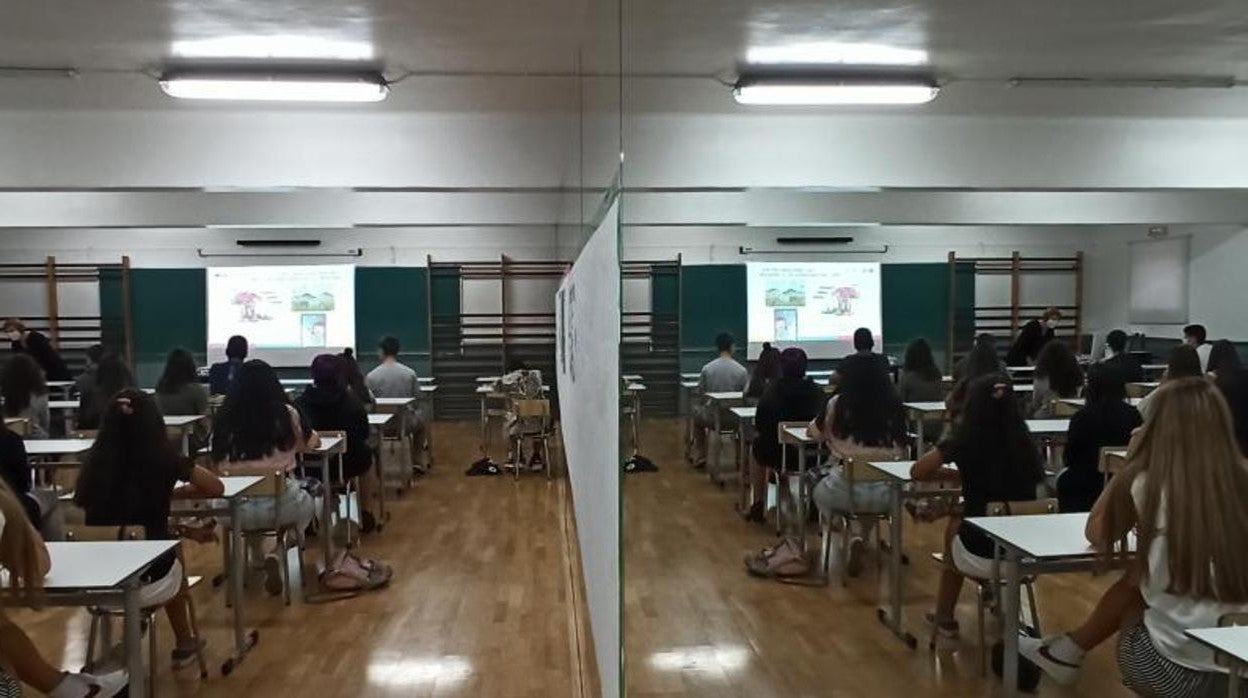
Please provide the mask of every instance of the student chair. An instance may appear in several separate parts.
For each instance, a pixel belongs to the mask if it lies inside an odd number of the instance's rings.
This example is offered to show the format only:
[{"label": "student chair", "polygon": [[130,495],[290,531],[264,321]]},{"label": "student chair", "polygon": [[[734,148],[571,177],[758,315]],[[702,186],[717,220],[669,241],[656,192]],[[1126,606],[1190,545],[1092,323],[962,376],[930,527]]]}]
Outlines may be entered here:
[{"label": "student chair", "polygon": [[[245,541],[257,538],[273,538],[283,583],[283,598],[285,606],[291,605],[294,581],[291,576],[288,555],[292,542],[297,552],[297,558],[300,574],[300,582],[302,587],[304,565],[303,550],[297,524],[281,525],[282,517],[281,504],[286,486],[287,474],[281,471],[277,471],[266,477],[255,493],[246,495],[247,499],[264,498],[268,497],[274,500],[274,519],[271,527],[246,531],[243,536]],[[246,558],[249,545],[244,550],[244,569],[250,569],[249,562]],[[228,555],[227,559],[232,563],[233,557]],[[230,538],[226,535],[227,546]]]},{"label": "student chair", "polygon": [[1061,399],[1056,399],[1052,401],[1051,411],[1055,419],[1068,419],[1074,416],[1080,409],[1074,405],[1065,402]]},{"label": "student chair", "polygon": [[[91,617],[84,671],[91,671],[96,660],[96,648],[101,647],[106,653],[110,648],[110,634],[111,618],[124,616],[124,608],[112,606],[89,606],[87,610]],[[146,528],[141,526],[102,526],[70,525],[66,527],[66,540],[72,542],[127,541],[146,540]],[[149,687],[155,686],[158,653],[155,617],[161,606],[141,609],[143,625],[148,632],[148,662],[149,674],[147,678]],[[202,576],[186,576],[186,566],[181,545],[176,547],[177,557],[183,568],[182,590],[186,593],[191,630],[197,642],[201,639],[193,596],[189,592],[202,581]],[[195,654],[202,680],[209,676],[201,643]]]},{"label": "student chair", "polygon": [[877,568],[882,564],[881,548],[883,544],[879,534],[879,523],[889,519],[890,514],[861,511],[856,500],[856,485],[886,481],[889,477],[881,471],[866,466],[865,460],[846,459],[842,461],[843,477],[849,492],[849,506],[847,511],[835,513],[833,517],[820,516],[822,551],[821,569],[823,582],[827,583],[830,578],[832,543],[834,536],[833,523],[836,518],[841,519],[842,528],[837,552],[841,567],[839,572],[843,587],[848,585],[848,577],[846,566],[854,522],[861,524],[869,543],[873,537]]},{"label": "student chair", "polygon": [[[724,488],[724,480],[720,478],[720,466],[723,460],[723,446],[725,439],[733,443],[733,464],[740,462],[741,445],[736,438],[738,427],[738,420],[725,406],[717,402],[714,407],[721,412],[719,420],[720,428],[716,431],[714,425],[714,412],[709,413],[707,417],[710,422],[705,429],[707,434],[706,443],[706,471],[712,483]],[[716,445],[712,446],[711,438],[716,439]],[[715,455],[715,461],[710,460],[713,451]]]},{"label": "student chair", "polygon": [[[980,676],[987,676],[989,646],[986,638],[985,621],[986,609],[991,608],[996,609],[996,600],[998,596],[993,584],[999,586],[1001,582],[991,579],[972,579],[977,583],[979,591],[977,595],[977,630],[980,652]],[[992,502],[987,504],[986,516],[1025,516],[1058,513],[1058,503],[1056,499],[1040,499],[1032,501]],[[1035,576],[1025,576],[1021,581],[1027,596],[1031,624],[1037,634],[1041,632],[1034,585]],[[946,560],[942,553],[934,553],[932,557],[940,563],[952,565],[952,560]],[[935,627],[933,627],[928,647],[935,650],[936,640]]]},{"label": "student chair", "polygon": [[[1219,666],[1228,669],[1228,690],[1227,695],[1232,698],[1240,697],[1240,688],[1243,669],[1242,665],[1233,658],[1221,652],[1215,652],[1215,661]],[[1248,613],[1228,613],[1219,618],[1218,627],[1248,626]]]},{"label": "student chair", "polygon": [[1121,470],[1127,464],[1125,459],[1115,455],[1110,455],[1110,452],[1127,450],[1128,446],[1106,446],[1099,449],[1098,464],[1098,470],[1103,474],[1106,485],[1110,478]]},{"label": "student chair", "polygon": [[[796,473],[782,472],[782,468],[768,466],[768,479],[774,478],[776,485],[775,512],[775,530],[777,535],[781,535],[783,531],[783,509],[786,498],[792,500],[792,480],[797,478]],[[805,428],[809,422],[801,421],[780,421],[777,426],[777,439],[782,450],[792,448],[797,449],[790,444],[786,444],[785,430],[789,428]],[[799,480],[797,490],[797,496],[802,496],[802,486]],[[737,427],[734,423],[732,433],[735,434]],[[795,462],[788,465],[792,466],[800,465]],[[736,453],[738,463],[741,455]],[[790,502],[790,506],[795,506],[794,502]]]},{"label": "student chair", "polygon": [[521,469],[523,450],[523,442],[527,439],[541,443],[543,460],[547,479],[551,478],[552,469],[551,460],[550,441],[555,435],[550,403],[548,399],[530,399],[512,398],[509,412],[516,417],[516,432],[510,436],[509,448],[514,448],[512,462],[516,465],[514,478],[518,479]]}]

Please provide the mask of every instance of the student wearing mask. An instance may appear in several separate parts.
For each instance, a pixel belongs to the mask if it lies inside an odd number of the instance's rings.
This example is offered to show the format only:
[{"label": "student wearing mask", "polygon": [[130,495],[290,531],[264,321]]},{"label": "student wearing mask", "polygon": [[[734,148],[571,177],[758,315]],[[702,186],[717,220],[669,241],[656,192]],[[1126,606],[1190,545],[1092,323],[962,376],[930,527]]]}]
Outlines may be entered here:
[{"label": "student wearing mask", "polygon": [[1154,409],[1130,445],[1126,468],[1111,479],[1089,516],[1086,531],[1089,542],[1107,557],[1119,554],[1129,532],[1135,531],[1137,551],[1122,578],[1108,589],[1083,625],[1070,632],[1041,639],[1019,637],[1020,652],[1061,684],[1073,683],[1086,653],[1118,632],[1117,663],[1124,685],[1139,695],[1173,698],[1227,695],[1227,673],[1215,660],[1213,651],[1185,635],[1188,629],[1215,627],[1224,614],[1248,612],[1248,559],[1243,554],[1243,541],[1248,540],[1248,468],[1233,437],[1229,410],[1217,390],[1207,380],[1193,377],[1172,380],[1157,390]]},{"label": "student wearing mask", "polygon": [[1060,511],[1065,512],[1088,512],[1102,491],[1105,475],[1099,471],[1100,450],[1104,447],[1125,446],[1129,443],[1133,431],[1142,424],[1142,419],[1137,409],[1127,403],[1124,381],[1119,371],[1102,364],[1092,366],[1088,371],[1085,406],[1072,416],[1064,449],[1064,470],[1058,475],[1056,484]]},{"label": "student wearing mask", "polygon": [[1119,373],[1125,383],[1140,382],[1144,379],[1143,369],[1140,363],[1126,351],[1128,337],[1126,333],[1118,328],[1108,333],[1106,340],[1105,358],[1101,362],[1101,364]]},{"label": "student wearing mask", "polygon": [[234,384],[238,373],[247,357],[249,348],[247,339],[240,335],[230,336],[225,349],[226,361],[214,364],[210,367],[208,377],[210,395],[227,395]]},{"label": "student wearing mask", "polygon": [[[152,398],[142,391],[131,388],[115,394],[104,407],[98,436],[84,460],[79,473],[73,500],[84,512],[87,526],[145,526],[147,538],[153,540],[177,540],[168,523],[172,497],[182,494],[195,494],[210,497],[220,496],[224,491],[223,483],[214,473],[181,456],[169,440],[162,417]],[[173,550],[154,562],[142,578],[139,605],[143,608],[164,606],[177,640],[170,659],[175,669],[189,665],[205,643],[192,632],[182,564]],[[177,481],[190,483],[175,491]]]},{"label": "student wearing mask", "polygon": [[94,383],[79,396],[79,405],[77,413],[77,428],[83,430],[94,430],[99,428],[102,412],[113,396],[123,389],[135,387],[135,381],[129,368],[121,358],[115,355],[108,355],[102,358],[96,371]]},{"label": "student wearing mask", "polygon": [[[780,421],[809,421],[821,412],[826,397],[823,390],[806,376],[807,356],[800,348],[790,347],[779,353],[780,378],[770,385],[758,402],[755,419],[756,435],[752,445],[751,488],[753,499],[746,519],[760,523],[765,521],[765,501],[768,471],[780,471],[782,455],[778,432]],[[790,458],[790,465],[796,466],[795,459]]]},{"label": "student wearing mask", "polygon": [[1202,372],[1208,371],[1209,358],[1213,347],[1207,343],[1207,330],[1202,324],[1191,324],[1183,328],[1183,343],[1195,349],[1198,355]]},{"label": "student wearing mask", "polygon": [[[366,387],[376,398],[392,398],[413,399],[420,397],[421,389],[417,371],[397,360],[401,347],[399,340],[392,336],[385,336],[378,345],[380,363],[366,375],[365,380]],[[412,465],[417,465],[424,439],[425,425],[418,412],[414,409],[409,412],[407,422],[409,446],[409,455]]]},{"label": "student wearing mask", "polygon": [[344,431],[347,437],[347,450],[342,460],[344,479],[359,478],[360,485],[361,530],[369,534],[377,528],[375,513],[376,498],[380,485],[373,464],[373,454],[369,445],[370,429],[365,407],[344,383],[341,357],[323,353],[313,359],[310,370],[313,384],[304,390],[297,400],[298,409],[308,418],[310,428],[320,431]]},{"label": "student wearing mask", "polygon": [[3,330],[11,342],[13,351],[30,355],[45,373],[46,380],[55,381],[72,381],[73,377],[70,372],[66,363],[46,336],[41,333],[28,329],[20,319],[9,318],[4,321]]},{"label": "student wearing mask", "polygon": [[1083,385],[1083,373],[1074,354],[1064,342],[1052,341],[1045,345],[1037,359],[1035,366],[1033,388],[1029,414],[1036,419],[1050,419],[1054,413],[1054,401],[1063,398],[1077,398]]},{"label": "student wearing mask", "polygon": [[[842,463],[847,459],[893,461],[901,460],[905,455],[908,442],[904,409],[886,369],[877,364],[872,366],[862,366],[843,376],[837,393],[808,426],[810,434],[828,447],[831,470],[814,488],[811,498],[824,517],[835,519],[849,513],[851,498]],[[889,507],[890,491],[887,483],[863,483],[854,485],[853,497],[854,511],[862,513],[886,513]],[[846,575],[853,577],[861,573],[864,531],[853,531],[845,567]]]},{"label": "student wearing mask", "polygon": [[85,351],[85,366],[83,372],[75,379],[73,393],[76,396],[80,395],[89,388],[94,383],[96,371],[100,362],[105,354],[103,346],[99,344],[92,344]]},{"label": "student wearing mask", "polygon": [[29,425],[29,434],[35,438],[47,438],[50,434],[51,421],[48,390],[43,370],[31,356],[24,354],[17,354],[11,358],[0,377],[0,394],[3,398],[3,413],[5,417],[26,419]]},{"label": "student wearing mask", "polygon": [[[1184,378],[1202,376],[1203,372],[1197,351],[1189,345],[1184,344],[1174,348],[1170,355],[1166,370],[1161,379],[1162,385],[1172,380]],[[1143,418],[1147,421],[1156,390],[1143,398],[1137,407]]]},{"label": "student wearing mask", "polygon": [[1054,307],[1049,307],[1039,319],[1032,319],[1023,325],[1010,348],[1005,360],[1008,367],[1033,365],[1044,346],[1055,338],[1055,331],[1062,317],[1061,311]]},{"label": "student wearing mask", "polygon": [[[301,533],[307,529],[315,514],[314,501],[293,475],[297,454],[315,448],[320,443],[319,436],[305,423],[298,410],[291,405],[273,367],[260,360],[250,360],[239,366],[233,386],[215,416],[211,442],[211,458],[220,471],[227,474],[271,476],[280,471],[288,474],[280,502],[281,521],[275,521],[275,505],[272,497],[249,498],[240,508],[239,514],[243,531],[270,530],[275,526],[293,526]],[[283,583],[277,554],[264,555],[258,538],[252,537],[253,559],[261,560],[266,574],[265,590],[272,595],[280,595]],[[320,535],[331,535],[326,529]]]},{"label": "student wearing mask", "polygon": [[[733,353],[735,340],[730,333],[720,333],[715,340],[718,357],[703,366],[700,373],[697,390],[699,395],[715,392],[743,392],[749,379],[749,371],[733,358]],[[705,401],[694,408],[694,463],[696,468],[705,468],[707,459],[707,430],[714,428],[715,422],[713,410],[717,408],[711,403]],[[721,425],[727,427],[734,424],[730,415],[721,415]]]},{"label": "student wearing mask", "polygon": [[758,401],[768,388],[781,378],[780,351],[765,341],[744,392],[744,397],[748,400]]},{"label": "student wearing mask", "polygon": [[[940,580],[934,612],[927,617],[941,637],[957,639],[960,631],[954,613],[964,578],[993,579],[993,544],[982,531],[964,522],[964,518],[985,516],[989,501],[1030,501],[1036,499],[1036,489],[1044,475],[1041,458],[1024,420],[1007,375],[987,375],[974,380],[968,387],[965,410],[951,437],[914,463],[910,474],[915,481],[956,481],[962,484],[963,507],[961,516],[951,516],[946,533],[945,566]],[[957,470],[944,467],[956,463]]]}]

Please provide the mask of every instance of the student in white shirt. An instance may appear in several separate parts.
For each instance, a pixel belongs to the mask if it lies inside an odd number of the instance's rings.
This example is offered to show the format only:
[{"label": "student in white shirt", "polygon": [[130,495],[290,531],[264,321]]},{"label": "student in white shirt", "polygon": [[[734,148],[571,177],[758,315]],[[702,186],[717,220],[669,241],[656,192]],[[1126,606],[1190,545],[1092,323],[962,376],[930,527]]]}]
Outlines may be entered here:
[{"label": "student in white shirt", "polygon": [[1193,324],[1185,327],[1183,331],[1183,342],[1196,350],[1201,362],[1201,371],[1205,373],[1208,369],[1209,358],[1212,350],[1212,345],[1207,342],[1207,330],[1202,324]]},{"label": "student in white shirt", "polygon": [[1242,552],[1248,536],[1248,467],[1235,441],[1228,407],[1216,387],[1202,377],[1174,379],[1157,390],[1153,410],[1129,449],[1127,467],[1111,480],[1088,518],[1087,539],[1105,554],[1119,553],[1131,530],[1137,531],[1138,551],[1122,580],[1111,586],[1084,625],[1069,633],[1041,640],[1020,638],[1020,651],[1061,683],[1073,682],[1084,654],[1120,629],[1117,658],[1124,685],[1139,694],[1180,698],[1226,694],[1227,677],[1211,650],[1186,636],[1186,630],[1216,626],[1223,614],[1248,611],[1248,558]]}]

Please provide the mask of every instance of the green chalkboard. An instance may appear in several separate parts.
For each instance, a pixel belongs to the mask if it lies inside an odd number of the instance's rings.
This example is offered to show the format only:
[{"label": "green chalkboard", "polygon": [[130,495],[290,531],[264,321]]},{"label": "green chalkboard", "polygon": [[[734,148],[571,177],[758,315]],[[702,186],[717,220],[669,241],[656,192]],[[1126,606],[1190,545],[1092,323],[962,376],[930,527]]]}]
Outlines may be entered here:
[{"label": "green chalkboard", "polygon": [[154,385],[163,369],[167,353],[175,347],[182,347],[192,352],[201,365],[205,360],[206,336],[206,276],[203,268],[169,269],[144,268],[131,270],[131,312],[134,334],[136,378],[142,386]]},{"label": "green chalkboard", "polygon": [[900,356],[908,342],[919,337],[926,338],[937,352],[944,350],[948,334],[949,268],[947,263],[882,264],[881,275],[881,298],[885,352]]},{"label": "green chalkboard", "polygon": [[681,371],[694,371],[714,355],[714,339],[721,332],[728,332],[737,338],[739,346],[744,347],[748,329],[746,298],[746,270],[743,264],[727,265],[683,265],[681,272]]},{"label": "green chalkboard", "polygon": [[401,358],[404,362],[416,364],[417,371],[427,370],[430,344],[427,269],[412,267],[359,267],[355,273],[356,303],[356,350],[362,366],[367,368],[375,364],[374,357],[379,339],[390,334],[400,340]]}]

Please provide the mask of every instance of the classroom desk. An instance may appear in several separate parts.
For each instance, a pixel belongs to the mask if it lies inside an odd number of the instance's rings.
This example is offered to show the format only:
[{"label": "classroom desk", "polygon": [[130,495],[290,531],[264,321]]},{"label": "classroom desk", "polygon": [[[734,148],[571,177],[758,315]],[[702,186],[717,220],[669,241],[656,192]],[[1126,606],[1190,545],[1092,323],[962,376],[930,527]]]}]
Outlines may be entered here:
[{"label": "classroom desk", "polygon": [[206,415],[173,415],[163,417],[166,428],[177,433],[180,441],[181,454],[190,457],[190,435],[194,430],[196,426],[206,420]]},{"label": "classroom desk", "polygon": [[[127,667],[130,678],[129,695],[138,698],[150,695],[152,688],[147,685],[141,627],[142,613],[139,602],[140,577],[159,557],[177,548],[179,541],[50,542],[46,544],[51,562],[50,572],[44,580],[43,605],[64,607],[119,606],[124,610],[123,633]],[[6,604],[22,605],[17,597],[6,597]]]},{"label": "classroom desk", "polygon": [[729,411],[738,419],[737,439],[738,443],[737,451],[738,455],[737,464],[739,476],[739,487],[737,507],[740,513],[747,513],[751,502],[750,493],[749,462],[750,457],[749,448],[751,440],[747,438],[747,432],[753,425],[756,414],[756,407],[748,406],[731,407]]},{"label": "classroom desk", "polygon": [[890,536],[890,566],[887,608],[877,609],[877,618],[912,650],[917,646],[917,638],[906,630],[902,619],[904,554],[903,546],[904,504],[905,499],[944,498],[958,496],[959,488],[951,485],[934,489],[919,490],[909,487],[912,482],[911,471],[914,461],[893,461],[889,462],[866,462],[867,466],[884,474],[891,491],[889,532]]},{"label": "classroom desk", "polygon": [[915,437],[914,454],[916,458],[923,454],[923,445],[924,423],[927,418],[937,416],[944,417],[946,412],[946,403],[942,401],[922,401],[918,402],[907,402],[903,404],[911,419]]},{"label": "classroom desk", "polygon": [[20,435],[24,436],[28,435],[29,424],[27,419],[18,417],[6,417],[4,420],[4,424],[6,428]]},{"label": "classroom desk", "polygon": [[1056,471],[1058,455],[1056,445],[1064,441],[1069,428],[1070,419],[1033,419],[1026,420],[1026,424],[1033,437],[1043,445],[1045,452],[1047,468],[1050,472]]},{"label": "classroom desk", "polygon": [[52,411],[76,411],[79,406],[79,402],[76,400],[49,400],[49,409]]},{"label": "classroom desk", "polygon": [[389,520],[385,502],[385,474],[383,466],[381,448],[382,437],[385,429],[391,425],[400,414],[393,412],[387,413],[374,413],[368,415],[368,422],[374,438],[373,458],[375,467],[380,485],[378,493],[378,503],[379,509],[377,523],[379,532]]},{"label": "classroom desk", "polygon": [[1146,381],[1144,382],[1134,382],[1126,383],[1129,391],[1134,386],[1144,397],[1160,386],[1160,382],[1152,381]]},{"label": "classroom desk", "polygon": [[480,421],[482,450],[484,455],[488,458],[489,446],[489,431],[488,422],[490,414],[488,407],[488,401],[492,399],[497,400],[501,399],[505,397],[505,393],[498,391],[490,384],[482,384],[477,387],[475,391],[480,401]]},{"label": "classroom desk", "polygon": [[622,377],[625,382],[632,383],[641,383],[643,380],[643,376],[636,374],[626,374],[622,376]]},{"label": "classroom desk", "polygon": [[692,381],[697,382],[700,378],[700,373],[695,372],[693,373],[681,373],[680,377],[682,381]]},{"label": "classroom desk", "polygon": [[[1061,403],[1077,408],[1083,408],[1086,404],[1086,398],[1063,398],[1058,400]],[[1127,403],[1134,407],[1138,407],[1143,398],[1127,398]]]},{"label": "classroom desk", "polygon": [[723,410],[744,399],[744,392],[709,392],[705,394],[708,407],[713,413],[714,425],[714,459],[708,457],[707,470],[709,478],[717,484],[723,484],[715,477],[722,453],[721,433],[722,425],[722,418],[721,414]]},{"label": "classroom desk", "polygon": [[1017,374],[1034,374],[1035,366],[1027,365],[1029,366],[1006,366],[1006,372],[1012,375]]},{"label": "classroom desk", "polygon": [[312,385],[313,381],[309,378],[298,378],[296,379],[280,379],[279,382],[282,386],[289,388],[304,388]]},{"label": "classroom desk", "polygon": [[[223,547],[225,571],[228,578],[228,598],[232,607],[235,652],[222,664],[222,674],[227,675],[242,662],[249,651],[258,641],[258,630],[246,631],[244,608],[245,543],[238,510],[244,500],[264,482],[265,476],[246,475],[242,476],[221,476],[224,492],[220,497],[180,496],[172,500],[170,516],[225,516],[228,520],[228,545]],[[178,506],[190,503],[194,506]]]},{"label": "classroom desk", "polygon": [[[376,398],[376,408],[379,413],[394,412],[399,413],[400,425],[399,423],[400,440],[404,439],[408,431],[409,425],[408,421],[412,414],[422,402],[427,403],[430,408],[427,414],[431,421],[433,414],[433,396],[437,390],[437,385],[423,384],[420,386],[420,395],[413,398]],[[423,472],[432,464],[433,443],[432,445],[433,432],[432,428],[425,428],[424,433],[426,456],[426,466],[413,466]],[[405,477],[403,486],[407,486]]]},{"label": "classroom desk", "polygon": [[1248,668],[1248,626],[1229,626],[1213,628],[1192,629],[1186,630],[1186,635],[1230,660],[1227,695],[1231,698],[1237,698],[1240,694],[1240,684],[1243,672]]},{"label": "classroom desk", "polygon": [[[640,434],[641,406],[641,394],[647,390],[645,385],[635,381],[626,383],[624,391],[630,399],[632,406],[632,413],[631,418],[633,437],[633,453],[635,454],[641,451]],[[630,377],[626,376],[626,380]]]},{"label": "classroom desk", "polygon": [[692,380],[682,380],[680,384],[681,394],[684,400],[683,411],[685,423],[684,444],[684,457],[686,462],[692,462],[692,442],[694,435],[694,399],[699,383],[696,378]]},{"label": "classroom desk", "polygon": [[24,445],[28,457],[45,456],[73,456],[81,454],[90,449],[94,443],[94,439],[24,439]]},{"label": "classroom desk", "polygon": [[331,564],[333,553],[333,508],[335,498],[333,492],[335,482],[330,462],[336,460],[340,481],[343,470],[343,458],[346,451],[347,441],[345,437],[333,436],[321,436],[319,445],[306,453],[320,460],[322,465],[325,491],[322,497],[322,510],[319,535],[322,539],[322,549],[325,569]]},{"label": "classroom desk", "polygon": [[[779,434],[782,458],[780,479],[784,481],[784,488],[788,488],[787,451],[786,445],[796,445],[798,450],[798,481],[796,514],[798,518],[798,535],[801,551],[805,553],[807,545],[806,536],[807,516],[805,488],[806,458],[806,446],[811,445],[818,445],[818,440],[810,435],[808,427],[804,425],[799,427],[790,426],[784,427]],[[777,497],[777,522],[779,523],[781,509],[779,491]]]},{"label": "classroom desk", "polygon": [[59,391],[64,397],[68,398],[71,390],[75,383],[74,381],[54,381],[48,380],[46,384],[50,391]]},{"label": "classroom desk", "polygon": [[1152,374],[1155,376],[1159,376],[1167,370],[1168,366],[1165,364],[1145,364],[1141,366],[1142,370],[1145,374]]},{"label": "classroom desk", "polygon": [[1004,645],[1002,679],[1003,695],[1009,698],[1017,696],[1018,644],[1021,578],[1049,573],[1063,573],[1093,571],[1103,564],[1085,536],[1087,513],[1071,513],[1022,516],[981,517],[967,518],[966,522],[982,530],[997,545],[996,565],[1004,575],[1000,612]]}]

